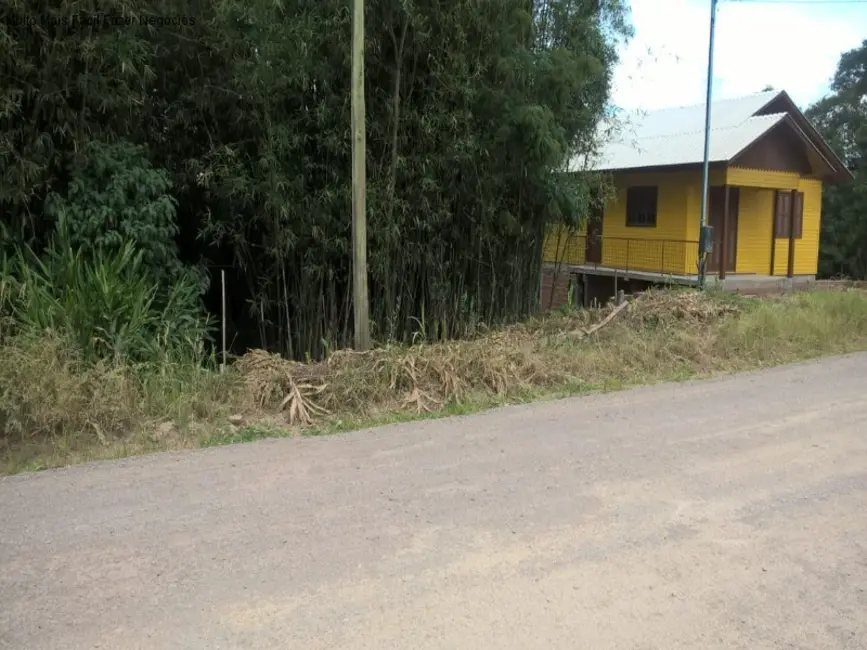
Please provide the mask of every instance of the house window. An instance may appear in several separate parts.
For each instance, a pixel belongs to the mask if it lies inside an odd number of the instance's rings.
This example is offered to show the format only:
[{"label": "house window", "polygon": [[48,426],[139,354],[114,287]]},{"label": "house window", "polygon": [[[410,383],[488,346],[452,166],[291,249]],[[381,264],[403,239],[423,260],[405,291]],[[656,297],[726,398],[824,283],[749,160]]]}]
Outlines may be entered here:
[{"label": "house window", "polygon": [[788,239],[790,235],[792,200],[793,195],[795,200],[794,229],[792,238],[797,239],[802,238],[803,215],[803,193],[799,192],[794,193],[787,191],[777,191],[775,198],[774,227],[774,237]]},{"label": "house window", "polygon": [[627,189],[626,213],[626,226],[631,227],[656,227],[657,221],[657,208],[658,188],[655,186],[636,186]]}]

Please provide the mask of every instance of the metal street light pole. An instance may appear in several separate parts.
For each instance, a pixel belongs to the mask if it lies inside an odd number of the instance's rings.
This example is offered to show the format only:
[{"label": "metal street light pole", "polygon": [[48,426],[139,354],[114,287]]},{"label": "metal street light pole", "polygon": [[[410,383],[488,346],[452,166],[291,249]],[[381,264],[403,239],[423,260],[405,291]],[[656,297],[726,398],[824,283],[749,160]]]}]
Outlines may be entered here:
[{"label": "metal street light pole", "polygon": [[702,192],[701,215],[699,238],[699,250],[698,283],[699,288],[704,288],[706,276],[706,256],[711,243],[711,230],[707,228],[708,218],[709,170],[709,149],[713,72],[715,28],[717,4],[718,0],[711,0],[710,32],[708,61],[704,142]]}]

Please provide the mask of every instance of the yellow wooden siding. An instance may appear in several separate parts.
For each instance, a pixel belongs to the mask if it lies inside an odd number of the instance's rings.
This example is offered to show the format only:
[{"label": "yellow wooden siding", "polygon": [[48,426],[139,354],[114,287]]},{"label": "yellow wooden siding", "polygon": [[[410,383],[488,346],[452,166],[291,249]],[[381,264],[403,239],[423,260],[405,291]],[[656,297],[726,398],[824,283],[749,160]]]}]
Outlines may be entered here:
[{"label": "yellow wooden siding", "polygon": [[770,269],[771,247],[775,190],[749,187],[740,187],[739,192],[739,202],[736,273],[768,274]]},{"label": "yellow wooden siding", "polygon": [[[613,267],[633,269],[686,274],[695,273],[701,202],[701,172],[662,172],[651,174],[618,174],[614,176],[615,198],[605,206],[603,226],[602,265]],[[796,241],[794,273],[800,275],[816,275],[817,269],[822,185],[820,181],[802,178],[793,173],[731,168],[725,171],[711,172],[710,186],[730,185],[740,187],[736,273],[768,274],[770,270],[771,244],[775,191],[796,189],[804,193],[804,212],[802,238]],[[653,228],[626,227],[626,189],[637,185],[654,185],[659,188],[657,226]],[[554,226],[546,235],[543,261],[585,264],[585,228],[571,234]],[[787,270],[788,240],[776,240],[774,275],[785,275]]]},{"label": "yellow wooden siding", "polygon": [[[695,273],[701,186],[701,174],[694,172],[666,172],[649,174],[618,174],[614,175],[615,197],[605,206],[602,233],[602,265],[637,270],[682,274]],[[571,235],[558,226],[553,226],[546,235],[543,261],[554,263],[585,264],[584,229]],[[653,185],[658,187],[657,225],[653,228],[626,226],[626,196],[628,186]],[[723,182],[723,173],[714,173],[711,181]]]},{"label": "yellow wooden siding", "polygon": [[[607,266],[670,273],[686,273],[690,255],[685,242],[687,229],[688,199],[688,189],[693,179],[692,174],[676,172],[646,174],[621,174],[614,177],[616,192],[615,198],[606,206],[603,228],[602,262]],[[655,228],[626,226],[626,197],[629,186],[658,186],[657,213],[657,224]]]},{"label": "yellow wooden siding", "polygon": [[787,274],[788,262],[788,239],[778,239],[775,242],[774,266],[773,275],[784,276]]},{"label": "yellow wooden siding", "polygon": [[[802,238],[795,240],[794,262],[793,269],[794,275],[816,275],[818,266],[818,253],[821,219],[821,207],[822,185],[820,181],[809,179],[802,179],[797,189],[804,194]],[[783,275],[787,274],[788,258],[788,239],[775,239],[776,250],[774,261],[774,275]]]},{"label": "yellow wooden siding", "polygon": [[[797,190],[804,193],[802,238],[795,241],[794,275],[813,275],[817,274],[819,234],[821,219],[821,204],[822,182],[817,180],[804,178],[795,173],[737,168],[729,168],[727,175],[727,183],[740,187],[740,201],[738,223],[737,273],[769,274],[770,269],[775,190]],[[775,246],[773,275],[783,275],[787,274],[788,258],[788,239],[776,239]]]},{"label": "yellow wooden siding", "polygon": [[[697,257],[697,244],[699,237],[701,210],[702,180],[702,176],[701,172],[689,173],[687,213],[687,219],[686,224],[687,228],[685,238],[692,242],[696,242],[695,247]],[[709,187],[722,186],[725,182],[725,171],[712,171],[709,176]],[[695,267],[690,272],[696,272]]]},{"label": "yellow wooden siding", "polygon": [[[615,175],[614,180],[617,195],[606,206],[603,233],[605,237],[617,237],[637,239],[684,239],[686,231],[685,219],[687,206],[687,195],[686,190],[689,180],[689,175],[680,173]],[[626,222],[626,203],[627,189],[634,186],[658,186],[657,213],[657,227],[627,227]]]},{"label": "yellow wooden siding", "polygon": [[732,167],[727,169],[725,181],[728,185],[742,187],[753,187],[771,189],[791,190],[798,189],[801,178],[798,173],[772,171]]}]

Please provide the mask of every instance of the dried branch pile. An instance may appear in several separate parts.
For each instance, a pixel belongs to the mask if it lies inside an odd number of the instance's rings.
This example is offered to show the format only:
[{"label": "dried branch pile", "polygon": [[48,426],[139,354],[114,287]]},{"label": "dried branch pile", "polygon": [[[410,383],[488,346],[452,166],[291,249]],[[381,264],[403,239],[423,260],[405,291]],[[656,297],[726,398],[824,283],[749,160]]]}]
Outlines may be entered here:
[{"label": "dried branch pile", "polygon": [[240,359],[234,367],[242,377],[251,411],[282,412],[289,425],[307,427],[333,413],[353,413],[369,415],[386,410],[433,412],[454,401],[460,401],[475,391],[499,397],[518,395],[527,390],[554,386],[581,378],[581,360],[587,349],[583,341],[604,328],[605,333],[616,327],[654,327],[679,321],[700,324],[740,311],[736,304],[695,292],[652,291],[641,295],[630,303],[535,320],[509,327],[472,340],[410,346],[389,346],[362,353],[346,350],[336,352],[326,361],[315,363],[289,361],[260,350],[252,351]]},{"label": "dried branch pile", "polygon": [[698,291],[688,290],[667,291],[663,290],[651,290],[641,294],[633,301],[628,320],[635,326],[664,326],[677,323],[700,324],[718,320],[726,316],[741,313],[742,307],[734,298],[730,299]]}]

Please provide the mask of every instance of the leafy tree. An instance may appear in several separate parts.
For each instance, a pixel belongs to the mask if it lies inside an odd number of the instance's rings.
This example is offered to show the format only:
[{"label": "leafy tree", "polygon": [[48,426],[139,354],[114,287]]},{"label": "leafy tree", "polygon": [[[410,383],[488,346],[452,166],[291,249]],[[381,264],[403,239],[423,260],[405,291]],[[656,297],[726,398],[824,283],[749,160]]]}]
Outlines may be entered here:
[{"label": "leafy tree", "polygon": [[53,192],[48,195],[45,206],[45,215],[65,224],[67,244],[86,253],[117,251],[129,244],[133,244],[142,256],[141,265],[150,278],[169,285],[185,272],[179,258],[175,239],[178,233],[175,210],[176,202],[170,193],[171,183],[166,171],[151,167],[143,148],[122,140],[110,145],[94,139],[73,157],[69,172],[69,181],[64,197]]},{"label": "leafy tree", "polygon": [[[596,126],[606,104],[615,54],[615,37],[626,34],[623,7],[617,2],[497,0],[447,3],[382,0],[368,3],[367,69],[370,266],[371,307],[375,335],[381,338],[408,338],[421,320],[432,336],[459,336],[479,320],[489,323],[519,317],[535,308],[544,225],[555,219],[579,219],[586,208],[586,177],[558,174],[568,158],[592,146]],[[269,283],[257,283],[251,300],[263,340],[289,354],[318,349],[322,338],[345,345],[351,304],[348,281],[349,221],[349,21],[342,2],[299,3],[282,19],[273,3],[249,3],[243,30],[228,37],[233,43],[247,38],[259,57],[234,59],[233,90],[251,103],[246,114],[257,134],[258,148],[232,147],[199,159],[210,197],[221,195],[238,209],[209,215],[205,231],[223,242],[233,242],[236,262],[249,276],[270,276]]]},{"label": "leafy tree", "polygon": [[867,39],[861,46],[842,55],[831,85],[832,93],[808,109],[808,115],[828,142],[841,156],[855,178],[854,182],[827,186],[823,198],[823,217],[820,246],[820,274],[824,276],[846,276],[859,279],[867,279]]},{"label": "leafy tree", "polygon": [[106,0],[102,2],[53,2],[45,0],[7,0],[0,7],[0,208],[7,238],[28,241],[45,234],[51,227],[42,220],[42,206],[49,190],[63,191],[71,157],[93,138],[111,139],[116,133],[135,134],[155,73],[149,62],[152,50],[145,31],[107,26],[78,19],[102,12],[121,15],[138,11],[142,4],[134,0]]},{"label": "leafy tree", "polygon": [[[84,206],[77,214],[99,213],[78,189],[86,186],[89,197],[146,180],[147,194],[125,202],[102,195],[115,206],[139,206],[115,220],[110,209],[94,220],[77,219],[105,239],[133,231],[157,259],[167,259],[168,196],[174,197],[180,260],[201,261],[227,269],[232,336],[240,346],[263,346],[298,358],[351,342],[349,71],[350,14],[346,0],[222,0],[210,4],[189,0],[7,0],[0,9],[0,199],[8,240],[44,244],[54,226],[53,205]],[[596,148],[596,125],[605,112],[618,42],[630,34],[623,0],[368,0],[366,40],[367,142],[371,319],[376,338],[408,340],[422,331],[431,338],[469,334],[480,320],[488,324],[518,318],[536,308],[543,235],[551,221],[579,222],[586,212],[591,180],[586,174],[562,174],[568,159]],[[79,25],[72,29],[40,17],[67,18],[90,11],[133,17],[186,17],[171,24]],[[128,174],[93,173],[91,162],[117,154],[151,162]],[[220,296],[212,290],[207,299],[217,308]],[[30,16],[37,25],[16,26]]]}]

